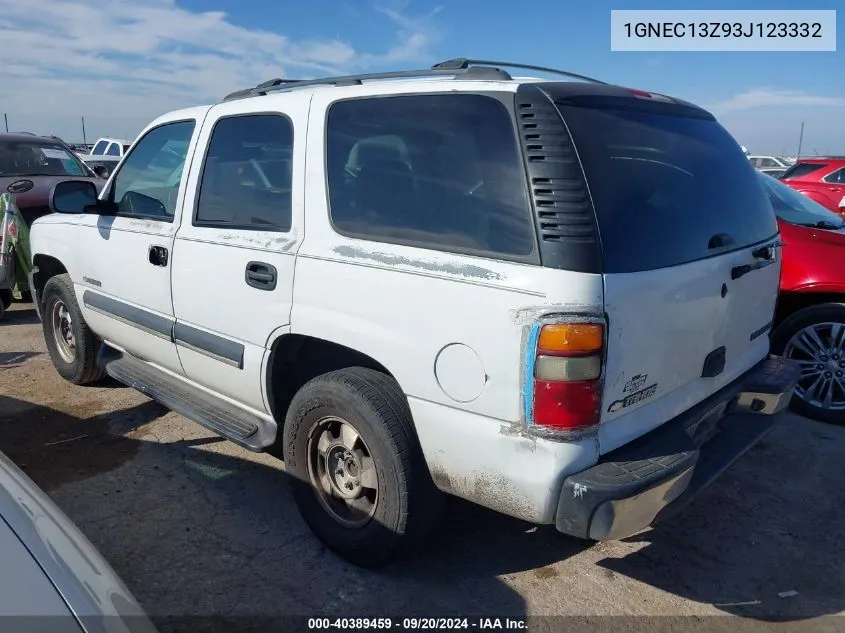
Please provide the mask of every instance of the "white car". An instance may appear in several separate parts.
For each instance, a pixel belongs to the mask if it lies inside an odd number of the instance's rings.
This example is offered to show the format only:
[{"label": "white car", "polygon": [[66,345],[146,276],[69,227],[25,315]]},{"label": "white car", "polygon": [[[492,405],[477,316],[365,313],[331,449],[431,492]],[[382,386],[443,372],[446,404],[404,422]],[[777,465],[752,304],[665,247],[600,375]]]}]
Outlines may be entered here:
[{"label": "white car", "polygon": [[4,455],[0,452],[0,582],[3,588],[0,592],[0,615],[4,633],[47,630],[64,633],[155,633],[155,629],[134,598],[116,574],[88,540],[58,507],[21,471]]},{"label": "white car", "polygon": [[793,163],[787,157],[767,156],[749,156],[748,159],[755,168],[763,170],[768,169],[788,169]]},{"label": "white car", "polygon": [[98,199],[89,183],[62,184],[53,193],[54,214],[38,220],[31,230],[32,283],[51,356],[59,374],[75,384],[91,383],[107,373],[250,450],[281,453],[301,514],[321,541],[358,565],[377,565],[422,536],[436,519],[443,491],[583,539],[616,539],[635,533],[679,508],[768,431],[791,396],[798,376],[793,363],[767,356],[781,264],[777,220],[754,171],[732,137],[705,110],[673,98],[590,81],[519,79],[485,62],[454,60],[427,70],[298,81],[277,80],[231,95],[219,103],[165,114],[147,126]]}]

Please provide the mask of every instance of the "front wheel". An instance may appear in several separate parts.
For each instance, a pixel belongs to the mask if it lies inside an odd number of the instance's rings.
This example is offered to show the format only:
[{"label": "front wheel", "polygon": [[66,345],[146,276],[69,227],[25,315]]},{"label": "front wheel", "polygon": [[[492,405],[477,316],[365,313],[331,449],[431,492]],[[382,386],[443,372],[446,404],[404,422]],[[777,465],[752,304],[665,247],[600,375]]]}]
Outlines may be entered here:
[{"label": "front wheel", "polygon": [[285,470],[290,477],[294,499],[304,519],[314,533],[325,545],[350,562],[363,567],[376,567],[424,537],[439,515],[443,495],[435,488],[416,439],[406,398],[396,382],[388,376],[372,370],[355,367],[327,373],[311,380],[298,391],[289,408],[283,434]]},{"label": "front wheel", "polygon": [[78,305],[70,278],[67,274],[53,276],[45,286],[42,305],[42,325],[46,346],[54,366],[59,374],[71,383],[78,385],[88,384],[99,380],[103,375],[97,364],[97,359],[100,343],[85,321]]},{"label": "front wheel", "polygon": [[845,424],[845,304],[830,303],[805,308],[796,312],[783,321],[774,332],[772,339],[772,350],[801,364],[802,373],[790,407],[798,413],[820,421],[836,424]]}]

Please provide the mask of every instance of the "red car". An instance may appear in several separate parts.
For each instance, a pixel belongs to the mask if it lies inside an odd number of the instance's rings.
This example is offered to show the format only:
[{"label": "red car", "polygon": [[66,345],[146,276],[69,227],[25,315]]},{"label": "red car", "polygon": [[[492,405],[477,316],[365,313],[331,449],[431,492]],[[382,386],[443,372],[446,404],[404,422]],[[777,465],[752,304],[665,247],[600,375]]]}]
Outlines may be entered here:
[{"label": "red car", "polygon": [[845,214],[845,157],[821,157],[810,159],[801,159],[781,176],[780,180],[804,195],[832,211]]},{"label": "red car", "polygon": [[792,408],[803,415],[831,423],[845,424],[845,270],[841,264],[845,259],[845,218],[829,211],[814,201],[766,174],[759,173],[776,213],[783,243],[782,255],[783,259],[779,296],[772,335],[772,352],[798,361],[804,370],[792,402]]}]

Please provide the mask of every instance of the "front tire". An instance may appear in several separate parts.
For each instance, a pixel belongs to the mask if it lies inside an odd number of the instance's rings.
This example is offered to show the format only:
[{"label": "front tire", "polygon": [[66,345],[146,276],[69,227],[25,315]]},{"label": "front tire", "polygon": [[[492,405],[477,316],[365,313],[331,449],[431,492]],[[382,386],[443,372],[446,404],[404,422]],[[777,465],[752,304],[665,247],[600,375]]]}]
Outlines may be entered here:
[{"label": "front tire", "polygon": [[308,382],[297,392],[289,408],[283,434],[285,470],[291,479],[293,496],[303,519],[322,542],[344,559],[363,567],[377,567],[421,541],[435,522],[442,507],[442,494],[435,487],[416,439],[407,400],[395,380],[381,373],[366,368],[354,367],[324,374]]},{"label": "front tire", "polygon": [[66,380],[77,385],[89,384],[101,379],[104,374],[97,364],[100,342],[87,325],[77,302],[72,282],[67,274],[53,276],[45,285],[42,303],[42,326],[46,345],[53,364],[59,374]]},{"label": "front tire", "polygon": [[834,424],[845,424],[845,304],[829,303],[802,309],[789,316],[776,329],[772,338],[772,348],[773,352],[799,362],[802,368],[802,375],[791,402],[791,408],[798,413],[816,420]]}]

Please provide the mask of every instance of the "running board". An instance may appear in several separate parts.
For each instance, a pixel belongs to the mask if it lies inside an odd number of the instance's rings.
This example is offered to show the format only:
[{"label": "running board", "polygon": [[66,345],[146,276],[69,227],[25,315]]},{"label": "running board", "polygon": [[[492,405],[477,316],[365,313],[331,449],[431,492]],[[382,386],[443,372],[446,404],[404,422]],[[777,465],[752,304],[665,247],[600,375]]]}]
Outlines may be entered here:
[{"label": "running board", "polygon": [[251,451],[260,452],[275,442],[278,428],[275,422],[245,411],[218,397],[170,375],[130,354],[116,350],[108,345],[103,345],[98,360],[99,364],[110,377],[141,392],[168,408],[198,423],[225,438]]}]

